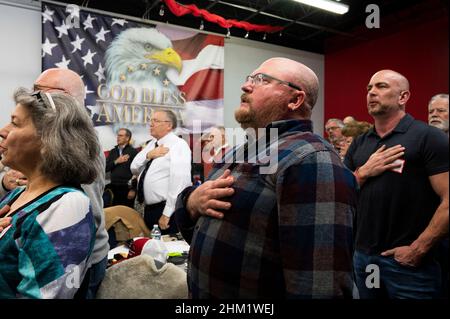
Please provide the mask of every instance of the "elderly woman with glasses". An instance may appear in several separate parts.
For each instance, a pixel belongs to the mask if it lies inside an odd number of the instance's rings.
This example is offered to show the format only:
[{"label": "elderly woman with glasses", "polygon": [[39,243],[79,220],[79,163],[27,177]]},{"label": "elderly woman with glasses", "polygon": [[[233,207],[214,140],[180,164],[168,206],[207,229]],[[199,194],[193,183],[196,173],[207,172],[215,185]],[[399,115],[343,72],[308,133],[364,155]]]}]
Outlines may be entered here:
[{"label": "elderly woman with glasses", "polygon": [[28,93],[25,89],[19,88],[14,95],[16,106],[12,113],[10,122],[0,130],[1,142],[2,163],[23,173],[29,179],[26,186],[17,188],[4,196],[0,202],[0,213],[4,219],[10,219],[9,225],[3,228],[0,234],[0,298],[73,298],[80,287],[86,273],[95,239],[95,226],[89,199],[80,188],[81,183],[90,183],[96,178],[100,165],[98,158],[99,144],[91,120],[85,110],[69,95],[62,93],[46,93],[42,92]]}]

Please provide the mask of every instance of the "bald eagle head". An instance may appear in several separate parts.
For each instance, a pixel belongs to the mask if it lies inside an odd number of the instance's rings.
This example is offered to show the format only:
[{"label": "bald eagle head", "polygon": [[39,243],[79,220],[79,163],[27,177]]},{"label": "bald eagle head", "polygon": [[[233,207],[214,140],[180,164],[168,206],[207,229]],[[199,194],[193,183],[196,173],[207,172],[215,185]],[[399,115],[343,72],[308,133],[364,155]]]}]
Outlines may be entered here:
[{"label": "bald eagle head", "polygon": [[115,40],[111,43],[106,52],[106,60],[107,82],[138,82],[147,81],[155,75],[155,68],[158,67],[159,71],[164,74],[169,68],[173,68],[180,72],[182,68],[182,62],[180,56],[173,50],[171,41],[165,35],[154,28],[130,28],[120,33]]}]

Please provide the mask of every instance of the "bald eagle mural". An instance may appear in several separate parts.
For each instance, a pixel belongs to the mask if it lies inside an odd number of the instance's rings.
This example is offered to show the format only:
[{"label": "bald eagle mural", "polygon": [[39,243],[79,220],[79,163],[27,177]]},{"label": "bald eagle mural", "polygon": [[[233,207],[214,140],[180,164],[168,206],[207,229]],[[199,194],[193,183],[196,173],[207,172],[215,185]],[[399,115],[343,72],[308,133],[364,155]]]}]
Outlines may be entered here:
[{"label": "bald eagle mural", "polygon": [[[132,123],[133,138],[136,142],[134,146],[139,146],[149,138],[148,124],[141,124],[149,121],[150,111],[161,109],[171,109],[177,116],[180,122],[182,122],[181,110],[183,109],[184,99],[183,93],[169,79],[166,74],[168,70],[172,69],[178,73],[182,71],[182,60],[178,53],[173,49],[171,40],[155,28],[129,28],[119,34],[110,44],[105,54],[106,74],[106,84],[104,88],[109,94],[111,99],[119,103],[124,102],[119,111],[112,116],[124,116],[123,107],[133,105],[141,106],[137,109],[139,123]],[[123,120],[121,124],[116,122],[110,125],[98,126],[97,130],[102,138],[103,144],[115,145],[117,129],[124,126]]]},{"label": "bald eagle mural", "polygon": [[180,56],[176,53],[172,47],[172,43],[168,37],[154,28],[130,28],[120,33],[116,39],[112,42],[106,52],[106,61],[107,79],[108,83],[144,84],[151,87],[162,88],[164,84],[163,80],[167,80],[166,73],[169,68],[173,68],[179,72],[182,70],[182,62]]},{"label": "bald eagle mural", "polygon": [[[214,125],[223,125],[224,101],[223,97],[224,69],[224,37],[176,27],[166,24],[160,24],[154,27],[125,19],[86,11],[81,7],[78,13],[80,27],[70,27],[65,23],[70,14],[63,5],[46,3],[42,8],[42,70],[55,67],[71,69],[81,75],[86,89],[85,104],[92,117],[102,148],[106,151],[116,145],[116,131],[120,126],[132,130],[134,142],[133,146],[138,147],[149,138],[148,122],[151,110],[166,108],[174,110],[180,121],[176,133],[204,132]],[[128,116],[123,115],[124,111],[128,111]],[[200,129],[195,123],[201,122]]]}]

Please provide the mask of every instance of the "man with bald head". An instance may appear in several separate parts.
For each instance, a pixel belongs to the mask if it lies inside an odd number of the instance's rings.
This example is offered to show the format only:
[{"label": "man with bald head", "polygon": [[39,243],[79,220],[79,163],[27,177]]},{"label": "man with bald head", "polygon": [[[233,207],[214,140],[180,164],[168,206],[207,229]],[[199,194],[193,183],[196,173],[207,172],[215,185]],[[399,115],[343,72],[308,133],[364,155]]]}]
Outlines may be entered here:
[{"label": "man with bald head", "polygon": [[[91,208],[95,219],[96,231],[96,239],[91,258],[91,266],[86,275],[90,277],[85,280],[86,286],[82,286],[76,297],[93,299],[97,290],[105,274],[107,262],[107,256],[109,249],[108,238],[108,234],[105,228],[105,224],[103,208],[103,201],[102,196],[105,184],[105,157],[102,151],[99,155],[102,159],[103,167],[98,173],[98,177],[93,183],[81,185],[86,194],[90,198]],[[45,71],[39,75],[34,84],[34,91],[55,92],[63,92],[68,94],[75,98],[80,105],[84,105],[85,88],[82,80],[80,76],[72,70],[66,69],[53,68]],[[11,189],[21,185],[26,182],[17,177],[17,183],[11,187]],[[2,179],[4,186],[7,182],[4,180],[8,178],[8,172]],[[6,226],[0,219],[0,228]]]},{"label": "man with bald head", "polygon": [[[178,196],[176,216],[178,226],[184,237],[191,245],[188,272],[190,295],[194,298],[352,298],[352,218],[356,202],[356,181],[352,173],[343,166],[339,157],[330,144],[312,132],[311,112],[317,100],[319,84],[317,77],[311,69],[300,63],[286,58],[272,58],[262,63],[243,83],[240,107],[235,112],[235,117],[247,134],[247,142],[230,150],[225,155],[222,163],[215,163],[207,181],[197,187],[188,187]],[[267,150],[269,159],[263,160]]]},{"label": "man with bald head", "polygon": [[[367,108],[374,121],[374,127],[366,133],[355,139],[348,151],[344,162],[354,173],[360,185],[360,189],[356,219],[356,235],[354,261],[357,287],[361,298],[410,298],[419,299],[436,298],[439,292],[440,280],[439,267],[434,258],[436,244],[448,234],[449,215],[448,210],[448,139],[442,131],[416,120],[405,111],[410,95],[408,80],[400,73],[390,70],[381,70],[372,76],[367,87]],[[374,273],[374,264],[378,270]]]},{"label": "man with bald head", "polygon": [[52,68],[46,70],[40,74],[34,83],[34,90],[40,90],[48,92],[64,92],[70,95],[75,98],[80,105],[84,105],[85,94],[85,90],[84,83],[79,75],[75,72],[68,69]]}]

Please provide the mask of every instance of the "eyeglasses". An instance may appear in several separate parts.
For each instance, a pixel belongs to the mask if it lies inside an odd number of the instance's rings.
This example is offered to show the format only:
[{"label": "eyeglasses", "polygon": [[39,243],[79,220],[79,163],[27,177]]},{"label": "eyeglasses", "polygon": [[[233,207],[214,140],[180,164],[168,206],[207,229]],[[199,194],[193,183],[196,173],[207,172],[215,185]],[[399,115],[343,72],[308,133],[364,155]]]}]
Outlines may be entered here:
[{"label": "eyeglasses", "polygon": [[292,83],[287,81],[281,80],[272,76],[268,75],[264,73],[258,73],[254,75],[248,75],[246,78],[245,82],[249,82],[253,85],[257,86],[261,85],[265,85],[269,83],[268,79],[269,80],[273,80],[277,81],[282,84],[284,84],[288,86],[297,90],[302,91],[302,88]]},{"label": "eyeglasses", "polygon": [[151,120],[149,121],[152,123],[157,123],[168,122],[172,122],[168,120],[167,120],[149,119]]},{"label": "eyeglasses", "polygon": [[51,108],[55,111],[56,111],[56,107],[54,102],[50,93],[45,92],[41,91],[36,91],[30,94],[38,100],[38,102],[44,103],[42,104],[46,107],[48,107],[48,106],[42,97],[42,94],[45,94],[50,104]]},{"label": "eyeglasses", "polygon": [[329,131],[335,131],[333,130],[341,129],[341,127],[335,126],[331,126],[333,127],[329,127],[324,130]]},{"label": "eyeglasses", "polygon": [[47,86],[38,84],[34,84],[33,90],[34,89],[36,91],[42,91],[46,92],[51,90],[60,91],[70,95],[69,92],[66,91],[66,89],[57,87]]}]

